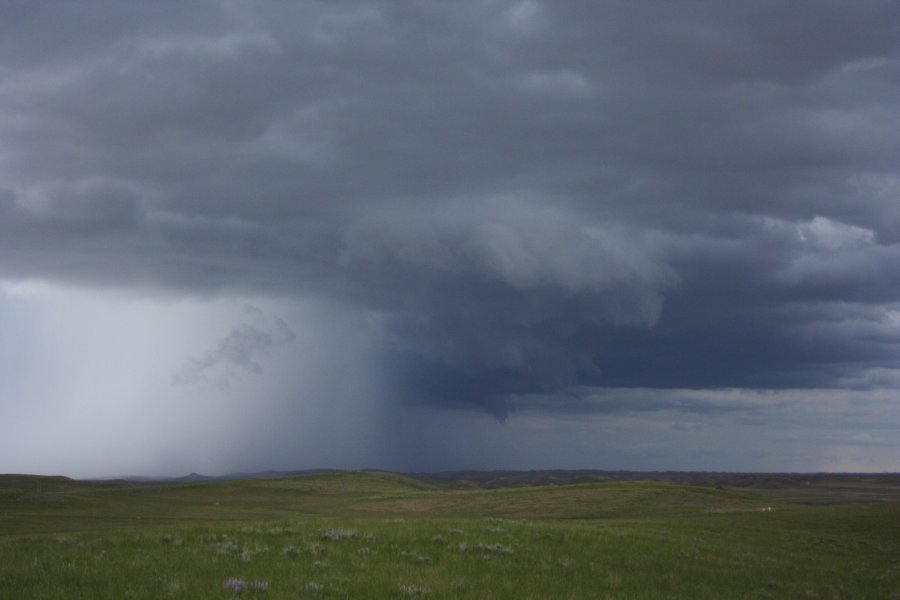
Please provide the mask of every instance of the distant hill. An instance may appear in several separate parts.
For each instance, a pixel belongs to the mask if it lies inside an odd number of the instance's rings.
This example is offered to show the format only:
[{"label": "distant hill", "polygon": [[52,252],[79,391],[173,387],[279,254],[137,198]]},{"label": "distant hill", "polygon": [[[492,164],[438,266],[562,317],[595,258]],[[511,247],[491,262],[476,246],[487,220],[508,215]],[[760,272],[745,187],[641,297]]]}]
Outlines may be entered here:
[{"label": "distant hill", "polygon": [[170,477],[151,477],[135,475],[116,478],[139,483],[191,483],[211,481],[230,481],[241,480],[270,479],[299,476],[338,473],[343,471],[337,469],[308,469],[304,470],[293,470],[285,471],[269,470],[254,472],[238,472],[220,475],[205,475],[194,472],[184,476]]},{"label": "distant hill", "polygon": [[666,471],[662,472],[577,470],[547,470],[513,471],[498,470],[494,471],[460,471],[429,473],[410,473],[409,476],[445,489],[497,489],[565,485],[569,484],[649,481],[744,492],[790,502],[817,504],[845,502],[900,500],[900,474],[894,473],[875,474],[863,473],[747,473]]},{"label": "distant hill", "polygon": [[[502,470],[488,471],[467,470],[460,471],[395,474],[438,489],[451,490],[487,490],[623,482],[654,482],[740,492],[786,502],[814,504],[900,500],[900,474],[820,473],[763,473],[606,471],[594,470],[532,470],[526,471]],[[373,470],[345,471],[334,469],[309,469],[305,470],[244,472],[213,476],[194,473],[178,477],[146,477],[136,476],[99,480],[75,480],[60,476],[0,475],[0,492],[49,491],[91,485],[110,487],[210,483],[245,482],[333,475],[346,473],[390,475],[384,472]]]}]

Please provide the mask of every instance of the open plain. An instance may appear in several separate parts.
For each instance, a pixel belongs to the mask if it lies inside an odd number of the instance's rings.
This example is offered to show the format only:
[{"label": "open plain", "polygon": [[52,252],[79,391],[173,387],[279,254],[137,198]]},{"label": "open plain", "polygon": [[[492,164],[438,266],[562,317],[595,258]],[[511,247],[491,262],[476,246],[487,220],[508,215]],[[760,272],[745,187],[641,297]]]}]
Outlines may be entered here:
[{"label": "open plain", "polygon": [[182,483],[86,482],[63,478],[9,475],[0,477],[0,598],[333,598],[500,598],[703,599],[741,598],[900,599],[900,505],[896,477],[776,478],[708,478],[705,485],[690,485],[673,476],[637,480],[531,485],[521,473],[501,488],[495,476],[454,481],[450,476],[417,479],[389,473],[349,472],[283,477]]}]

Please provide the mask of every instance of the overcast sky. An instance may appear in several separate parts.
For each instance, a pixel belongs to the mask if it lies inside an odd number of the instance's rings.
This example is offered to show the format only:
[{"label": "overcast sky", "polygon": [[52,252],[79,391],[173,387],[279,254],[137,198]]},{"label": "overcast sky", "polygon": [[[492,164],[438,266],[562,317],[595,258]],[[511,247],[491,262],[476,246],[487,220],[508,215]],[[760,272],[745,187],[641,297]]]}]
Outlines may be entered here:
[{"label": "overcast sky", "polygon": [[900,5],[895,1],[639,1],[299,2],[19,1],[0,4],[0,472],[59,473],[78,477],[327,467],[407,470],[533,468],[825,471],[900,471]]}]

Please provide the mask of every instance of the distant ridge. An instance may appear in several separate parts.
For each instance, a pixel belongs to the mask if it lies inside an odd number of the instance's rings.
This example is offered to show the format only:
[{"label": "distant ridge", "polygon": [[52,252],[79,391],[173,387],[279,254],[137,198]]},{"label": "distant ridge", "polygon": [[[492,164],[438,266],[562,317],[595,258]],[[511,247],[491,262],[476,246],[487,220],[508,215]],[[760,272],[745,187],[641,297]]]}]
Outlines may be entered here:
[{"label": "distant ridge", "polygon": [[[703,487],[751,490],[826,486],[868,481],[900,491],[900,474],[894,473],[748,473],[692,471],[640,471],[572,470],[556,469],[552,470],[471,470],[428,472],[395,472],[440,488],[451,489],[491,489],[593,483],[637,481],[655,481]],[[161,483],[197,483],[223,481],[270,479],[347,472],[347,469],[324,468],[295,470],[269,470],[253,472],[238,472],[219,475],[206,475],[194,472],[184,476],[168,477],[128,476],[106,479],[146,484]],[[391,472],[375,469],[359,469],[360,472]]]},{"label": "distant ridge", "polygon": [[341,481],[357,485],[360,480],[396,483],[398,479],[429,489],[473,492],[517,488],[551,488],[570,485],[594,486],[606,484],[641,483],[712,489],[756,496],[770,500],[809,504],[861,502],[900,501],[900,473],[768,473],[604,471],[586,470],[476,471],[472,470],[429,473],[402,473],[372,470],[309,469],[276,471],[240,472],[216,476],[207,476],[195,472],[179,477],[124,477],[105,479],[72,479],[62,476],[16,475],[0,475],[0,491],[7,493],[30,493],[67,492],[74,489],[152,486],[197,486],[242,480],[252,487],[252,482],[278,478],[287,480],[297,479],[287,485],[307,485],[302,479]]},{"label": "distant ridge", "polygon": [[790,488],[865,481],[877,481],[883,485],[900,489],[900,474],[894,473],[752,473],[685,471],[633,471],[569,470],[530,470],[526,471],[502,470],[486,471],[465,470],[429,473],[406,473],[411,477],[442,487],[459,487],[484,489],[629,481],[657,481],[704,487],[723,488],[757,489]]},{"label": "distant ridge", "polygon": [[336,473],[346,471],[339,469],[307,469],[303,470],[288,470],[284,471],[274,470],[269,470],[254,472],[238,472],[219,475],[205,475],[194,472],[184,476],[170,477],[127,476],[114,478],[136,483],[197,483],[217,481],[249,480],[260,479],[273,479],[277,478]]}]

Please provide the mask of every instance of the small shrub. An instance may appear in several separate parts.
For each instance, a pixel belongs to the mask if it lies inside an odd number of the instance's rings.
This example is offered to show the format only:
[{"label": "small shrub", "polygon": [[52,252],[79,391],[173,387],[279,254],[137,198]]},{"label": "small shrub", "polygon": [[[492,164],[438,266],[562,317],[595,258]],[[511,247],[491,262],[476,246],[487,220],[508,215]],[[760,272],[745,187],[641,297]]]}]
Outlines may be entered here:
[{"label": "small shrub", "polygon": [[484,552],[491,553],[489,554],[507,555],[512,553],[512,549],[510,547],[504,546],[501,544],[498,543],[494,544],[479,544],[478,549]]},{"label": "small shrub", "polygon": [[427,590],[414,585],[400,585],[399,588],[400,593],[404,596],[415,597],[421,597],[426,594]]},{"label": "small shrub", "polygon": [[310,582],[305,584],[303,589],[306,593],[317,596],[322,594],[324,590],[324,586],[320,584],[314,582]]},{"label": "small shrub", "polygon": [[220,553],[230,554],[234,554],[238,552],[240,548],[236,542],[229,540],[219,544],[218,547]]},{"label": "small shrub", "polygon": [[354,539],[358,537],[358,533],[357,530],[344,530],[326,529],[321,534],[321,538],[324,539],[335,541],[346,539]]}]

